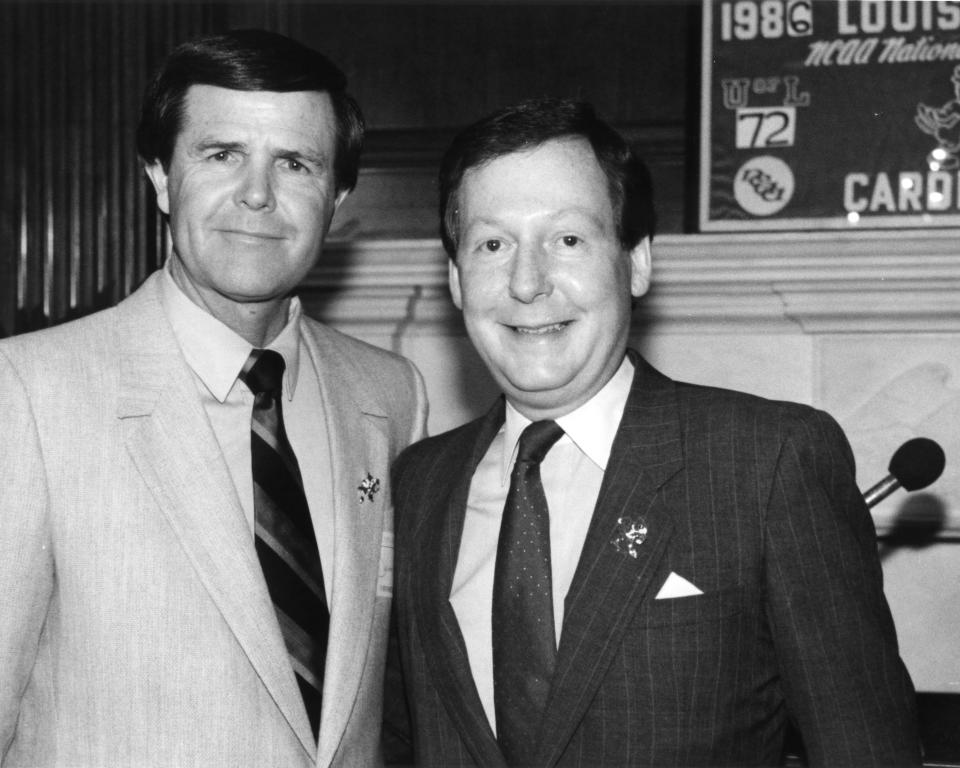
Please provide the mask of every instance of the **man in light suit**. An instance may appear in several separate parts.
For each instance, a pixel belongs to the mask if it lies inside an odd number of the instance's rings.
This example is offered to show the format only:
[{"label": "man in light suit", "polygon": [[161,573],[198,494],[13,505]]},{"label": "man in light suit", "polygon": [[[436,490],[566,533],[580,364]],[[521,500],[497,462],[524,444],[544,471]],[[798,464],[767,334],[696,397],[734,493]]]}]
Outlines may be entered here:
[{"label": "man in light suit", "polygon": [[505,394],[484,417],[406,449],[393,470],[397,526],[397,664],[389,663],[388,681],[404,680],[405,696],[389,688],[385,740],[402,760],[406,744],[420,766],[609,766],[776,765],[781,759],[788,719],[798,726],[811,765],[916,765],[919,760],[913,687],[901,660],[882,585],[873,525],[854,480],[853,458],[841,429],[828,415],[809,407],[672,381],[627,347],[632,303],[648,290],[654,222],[649,175],[626,143],[585,104],[545,98],[502,110],[462,131],[444,157],[440,175],[442,235],[450,259],[450,288],[472,342]]},{"label": "man in light suit", "polygon": [[[173,238],[167,264],[117,307],[60,327],[5,340],[0,347],[0,763],[6,766],[370,766],[378,763],[384,662],[392,586],[393,527],[388,468],[396,453],[423,434],[427,407],[421,378],[410,362],[324,327],[304,315],[293,290],[319,258],[332,215],[355,184],[364,123],[339,70],[324,57],[283,36],[243,30],[185,44],[174,51],[146,93],[137,144]],[[273,360],[274,379],[262,388],[253,374],[262,358]],[[294,530],[284,514],[295,501],[301,514]]]}]

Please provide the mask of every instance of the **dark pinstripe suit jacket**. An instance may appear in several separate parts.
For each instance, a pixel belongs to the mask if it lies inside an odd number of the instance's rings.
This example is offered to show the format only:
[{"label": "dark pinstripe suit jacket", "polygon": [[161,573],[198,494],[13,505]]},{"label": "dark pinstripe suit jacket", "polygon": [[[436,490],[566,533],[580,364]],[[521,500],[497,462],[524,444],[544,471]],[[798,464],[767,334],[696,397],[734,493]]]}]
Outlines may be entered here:
[{"label": "dark pinstripe suit jacket", "polygon": [[[780,762],[787,717],[792,718],[803,736],[811,765],[911,765],[919,763],[913,686],[899,657],[894,627],[883,593],[873,524],[854,480],[853,457],[841,429],[831,417],[810,407],[674,382],[631,352],[637,371],[566,605],[556,672],[539,739],[537,766],[610,766],[774,765]],[[483,418],[408,448],[395,465],[396,543],[396,628],[410,721],[397,717],[397,690],[388,690],[387,734],[409,730],[418,766],[505,766],[476,691],[458,624],[448,598],[460,541],[471,476],[504,418],[502,400]],[[634,558],[612,546],[619,518],[644,516],[649,533]],[[699,596],[656,600],[655,595],[673,571],[703,590]]]}]

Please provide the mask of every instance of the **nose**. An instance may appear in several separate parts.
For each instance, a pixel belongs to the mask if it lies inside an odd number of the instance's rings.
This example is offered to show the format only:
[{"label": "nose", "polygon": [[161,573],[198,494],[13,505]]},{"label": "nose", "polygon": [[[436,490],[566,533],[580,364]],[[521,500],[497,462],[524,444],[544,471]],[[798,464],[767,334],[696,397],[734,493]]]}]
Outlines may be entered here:
[{"label": "nose", "polygon": [[275,205],[274,181],[272,166],[251,162],[244,165],[235,193],[235,201],[238,206],[244,207],[254,210],[272,210]]},{"label": "nose", "polygon": [[519,247],[512,262],[509,286],[510,294],[513,298],[523,303],[531,303],[541,296],[548,296],[552,291],[552,282],[549,266],[549,257],[541,246],[525,244]]}]

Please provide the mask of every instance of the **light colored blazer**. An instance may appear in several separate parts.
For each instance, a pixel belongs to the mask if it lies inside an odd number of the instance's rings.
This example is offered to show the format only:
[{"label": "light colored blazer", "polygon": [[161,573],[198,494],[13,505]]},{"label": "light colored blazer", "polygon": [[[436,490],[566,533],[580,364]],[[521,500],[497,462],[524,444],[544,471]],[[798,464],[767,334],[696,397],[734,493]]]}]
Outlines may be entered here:
[{"label": "light colored blazer", "polygon": [[[377,765],[384,662],[392,589],[392,510],[388,467],[400,449],[423,435],[427,408],[422,380],[412,363],[304,318],[304,336],[319,373],[328,430],[336,537],[332,580],[331,621],[319,742],[315,745],[237,494],[196,389],[159,303],[157,274],[115,308],[57,328],[0,341],[0,763],[4,766],[367,766]],[[378,493],[362,501],[357,487],[369,474],[380,481]]]}]

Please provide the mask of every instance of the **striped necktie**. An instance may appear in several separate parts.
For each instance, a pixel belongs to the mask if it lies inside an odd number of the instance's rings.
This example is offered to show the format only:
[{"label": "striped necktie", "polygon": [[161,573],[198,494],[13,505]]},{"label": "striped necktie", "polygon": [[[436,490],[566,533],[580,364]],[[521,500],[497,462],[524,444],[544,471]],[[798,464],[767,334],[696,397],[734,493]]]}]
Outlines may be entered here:
[{"label": "striped necktie", "polygon": [[251,446],[255,520],[255,546],[305,706],[314,737],[318,736],[329,618],[318,548],[297,461],[286,435],[282,415],[282,382],[285,365],[283,357],[276,351],[253,349],[239,376],[255,395],[251,425]]},{"label": "striped necktie", "polygon": [[495,565],[492,611],[492,638],[495,714],[498,743],[509,766],[529,766],[534,758],[537,734],[550,690],[556,659],[556,640],[552,593],[549,513],[540,475],[540,463],[564,432],[554,421],[537,421],[525,428],[521,436],[502,518]]}]

